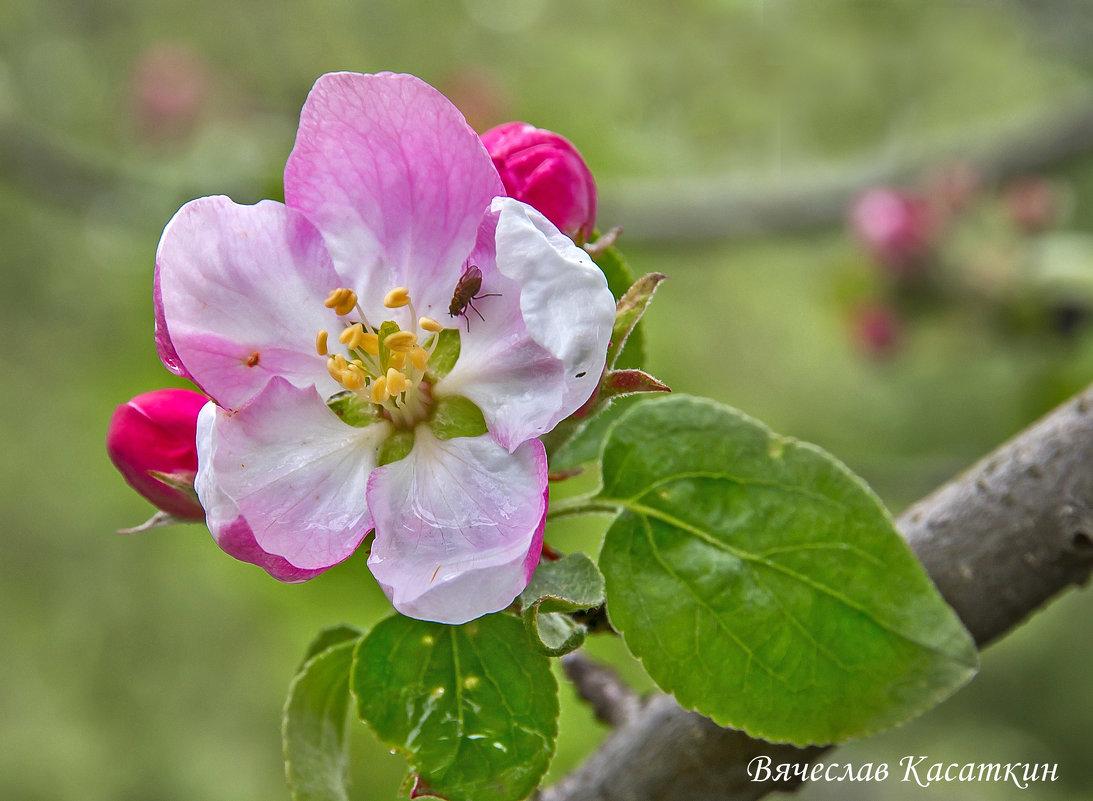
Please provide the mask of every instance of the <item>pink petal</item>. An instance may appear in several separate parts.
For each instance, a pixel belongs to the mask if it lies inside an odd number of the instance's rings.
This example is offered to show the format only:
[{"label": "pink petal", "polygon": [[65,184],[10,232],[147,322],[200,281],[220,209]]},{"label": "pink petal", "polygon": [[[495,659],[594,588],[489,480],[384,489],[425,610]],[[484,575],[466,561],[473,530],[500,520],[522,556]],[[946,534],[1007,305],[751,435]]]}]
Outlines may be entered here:
[{"label": "pink petal", "polygon": [[209,473],[209,480],[234,503],[251,528],[257,545],[265,552],[283,557],[294,566],[307,569],[325,568],[346,559],[374,526],[366,497],[368,477],[376,463],[377,449],[392,429],[386,422],[358,428],[343,423],[325,404],[314,388],[298,388],[276,376],[251,402],[233,414],[217,412],[210,464],[201,464]]},{"label": "pink petal", "polygon": [[526,586],[539,555],[545,518],[546,458],[542,442],[530,439],[510,454],[489,436],[437,440],[425,426],[418,427],[413,451],[405,458],[375,470],[369,483],[368,498],[376,523],[376,535],[367,564],[398,612],[418,619],[457,624],[506,608]]},{"label": "pink petal", "polygon": [[599,384],[615,314],[615,303],[603,274],[589,256],[531,207],[509,198],[498,198],[492,208],[496,216],[496,262],[485,253],[475,252],[484,276],[482,292],[500,291],[502,296],[483,299],[478,305],[486,322],[468,312],[469,330],[462,335],[460,358],[451,372],[435,386],[438,395],[459,394],[475,402],[483,412],[491,434],[510,450],[525,440],[545,434],[584,403]]},{"label": "pink petal", "polygon": [[296,142],[285,169],[285,192],[287,205],[303,210],[324,236],[337,268],[361,297],[366,314],[384,320],[381,298],[395,286],[409,286],[418,313],[436,317],[445,312],[466,257],[475,242],[476,230],[493,197],[504,194],[503,186],[480,140],[453,105],[433,88],[410,75],[337,73],[322,76],[311,90],[302,112]]},{"label": "pink petal", "polygon": [[321,573],[324,569],[307,570],[296,567],[283,558],[264,551],[257,543],[249,526],[229,497],[221,491],[211,477],[210,466],[214,447],[216,408],[215,403],[208,403],[202,410],[198,420],[197,442],[202,468],[198,473],[195,485],[206,509],[206,522],[217,544],[228,554],[239,560],[259,566],[281,582],[296,583],[307,580]]},{"label": "pink petal", "polygon": [[324,359],[315,351],[315,336],[320,327],[337,331],[337,316],[322,304],[330,290],[341,284],[318,233],[300,213],[270,200],[251,206],[238,205],[224,197],[205,197],[184,205],[164,229],[157,254],[157,344],[166,366],[174,372],[184,371],[224,408],[238,408],[275,376],[283,376],[297,386],[317,385],[325,397],[341,389],[327,374]]}]

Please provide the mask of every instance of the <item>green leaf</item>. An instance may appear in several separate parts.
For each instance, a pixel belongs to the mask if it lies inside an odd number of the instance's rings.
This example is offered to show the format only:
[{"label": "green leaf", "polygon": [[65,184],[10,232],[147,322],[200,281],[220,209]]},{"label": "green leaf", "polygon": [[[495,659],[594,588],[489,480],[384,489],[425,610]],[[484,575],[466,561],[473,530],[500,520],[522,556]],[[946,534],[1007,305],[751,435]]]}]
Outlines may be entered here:
[{"label": "green leaf", "polygon": [[621,510],[606,535],[599,562],[606,579],[609,617],[654,680],[687,708],[693,708],[719,723],[771,741],[807,744],[836,742],[876,732],[910,719],[946,697],[974,674],[978,662],[974,643],[953,611],[945,604],[874,494],[843,465],[816,447],[778,436],[739,412],[708,401],[678,396],[635,405],[610,429],[602,460],[603,485],[595,500]]},{"label": "green leaf", "polygon": [[283,716],[282,732],[287,781],[294,801],[347,801],[349,696],[349,678],[354,649],[360,632],[346,625],[322,631],[308,650],[304,663],[291,684]]},{"label": "green leaf", "polygon": [[[593,259],[607,278],[608,286],[616,300],[621,299],[634,282],[633,273],[617,248],[611,246],[593,255]],[[625,347],[615,361],[618,368],[642,368],[645,359],[643,327],[639,322],[627,338]]]},{"label": "green leaf", "polygon": [[431,794],[455,801],[519,801],[534,790],[550,763],[557,735],[558,689],[547,658],[534,650],[518,619],[504,613],[487,616],[458,627],[394,616],[381,621],[358,645],[351,681],[360,716],[385,744],[408,755],[411,773],[417,774],[416,795]]},{"label": "green leaf", "polygon": [[309,645],[299,666],[297,672],[303,670],[309,660],[326,650],[345,641],[358,639],[363,633],[359,628],[346,624],[338,624],[323,629],[318,633]]},{"label": "green leaf", "polygon": [[565,614],[597,607],[604,602],[604,586],[602,574],[591,559],[583,553],[573,553],[555,561],[541,561],[527,587],[520,597],[525,626],[539,650],[549,656],[561,656],[581,646],[587,632],[586,628]]},{"label": "green leaf", "polygon": [[428,421],[428,425],[436,437],[443,440],[461,437],[475,437],[487,432],[487,427],[482,413],[478,406],[463,396],[444,396],[435,401]]},{"label": "green leaf", "polygon": [[615,400],[604,409],[583,422],[581,426],[550,455],[550,470],[556,472],[572,470],[596,461],[600,458],[606,436],[612,425],[632,405],[642,400],[641,396],[625,396]]}]

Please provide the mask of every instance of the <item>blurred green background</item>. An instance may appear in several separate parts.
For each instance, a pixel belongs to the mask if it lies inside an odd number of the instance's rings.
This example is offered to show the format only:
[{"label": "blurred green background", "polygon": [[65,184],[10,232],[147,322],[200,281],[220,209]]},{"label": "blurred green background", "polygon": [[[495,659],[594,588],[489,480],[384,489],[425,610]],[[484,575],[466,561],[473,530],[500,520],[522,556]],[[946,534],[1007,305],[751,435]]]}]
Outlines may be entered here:
[{"label": "blurred green background", "polygon": [[[910,292],[878,270],[848,232],[838,208],[855,176],[893,175],[914,183],[935,153],[976,155],[1012,131],[1050,133],[1055,119],[1091,105],[1090,5],[1083,2],[895,0],[402,0],[217,1],[9,0],[0,6],[0,367],[3,377],[0,597],[0,799],[86,801],[286,799],[279,743],[279,709],[297,660],[318,628],[341,621],[366,626],[389,611],[359,557],[302,586],[286,586],[222,554],[199,525],[124,537],[113,533],[151,513],[112,469],[102,447],[111,410],[131,396],[172,382],[155,357],[150,286],[158,233],[178,206],[196,195],[224,193],[243,203],[276,194],[304,95],[318,74],[335,69],[411,71],[447,92],[478,129],[517,118],[562,132],[581,148],[602,186],[601,227],[626,226],[621,245],[637,273],[658,270],[670,275],[647,318],[650,370],[676,389],[734,404],[783,433],[817,442],[861,472],[897,512],[1093,378],[1093,335],[1082,322],[1093,276],[1093,139],[1039,160],[1064,210],[1037,237],[1015,236],[1002,220],[996,175],[988,179],[969,223],[947,241],[944,278]],[[1093,797],[1093,770],[1085,743],[1093,728],[1093,692],[1083,669],[1093,656],[1093,597],[1073,592],[984,654],[982,674],[951,701],[897,731],[840,750],[837,759],[892,764],[908,753],[944,762],[1058,762],[1059,781],[1022,792],[1011,786],[814,785],[799,798],[1075,799]],[[355,739],[354,798],[394,798],[404,766],[361,729]],[[1029,263],[1062,283],[1009,282],[1004,302],[967,289],[953,274]],[[805,185],[817,191],[816,218],[770,215],[758,228],[728,214],[762,197],[790,198]],[[568,694],[556,772],[573,765],[604,733]],[[881,349],[863,335],[856,309],[878,301],[899,312],[899,337]],[[596,550],[596,522],[574,532],[548,531],[548,539]],[[593,649],[633,673],[617,642],[601,641]],[[1077,325],[1057,326],[1059,305],[1076,312]]]}]

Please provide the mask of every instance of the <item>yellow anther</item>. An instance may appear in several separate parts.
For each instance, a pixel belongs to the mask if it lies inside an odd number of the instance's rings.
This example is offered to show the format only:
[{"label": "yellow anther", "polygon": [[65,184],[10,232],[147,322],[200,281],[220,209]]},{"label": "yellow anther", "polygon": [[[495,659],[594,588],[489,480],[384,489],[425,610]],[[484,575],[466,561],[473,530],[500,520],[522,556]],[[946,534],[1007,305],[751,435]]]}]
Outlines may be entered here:
[{"label": "yellow anther", "polygon": [[406,354],[401,352],[395,352],[390,355],[389,361],[389,365],[400,370],[406,365]]},{"label": "yellow anther", "polygon": [[400,372],[393,367],[388,369],[386,376],[386,388],[388,393],[393,396],[398,395],[410,388],[412,384],[403,373]]},{"label": "yellow anther", "polygon": [[342,287],[331,291],[324,303],[325,306],[334,310],[336,314],[341,315],[348,314],[357,304],[358,298],[355,292],[350,289]]},{"label": "yellow anther", "polygon": [[374,403],[384,403],[390,396],[387,390],[387,381],[385,377],[381,376],[372,382],[371,389],[371,398]]},{"label": "yellow anther", "polygon": [[342,330],[339,336],[339,341],[351,350],[356,349],[360,344],[365,332],[361,323],[355,323]]},{"label": "yellow anther", "polygon": [[341,375],[341,384],[347,389],[354,391],[361,389],[365,385],[366,375],[356,363],[350,363]]},{"label": "yellow anther", "polygon": [[419,344],[409,351],[409,357],[414,366],[421,371],[425,370],[428,359],[428,354]]},{"label": "yellow anther", "polygon": [[438,322],[430,317],[422,316],[418,320],[419,327],[426,331],[433,333],[438,333],[443,330],[443,326]]},{"label": "yellow anther", "polygon": [[378,335],[374,333],[364,332],[359,339],[357,347],[361,348],[367,353],[373,355],[378,355]]},{"label": "yellow anther", "polygon": [[326,330],[320,329],[317,334],[315,344],[318,355],[323,356],[328,354],[327,342],[328,334]]},{"label": "yellow anther", "polygon": [[342,374],[345,371],[346,364],[343,356],[335,355],[327,359],[327,369],[332,378],[340,383]]},{"label": "yellow anther", "polygon": [[401,331],[401,330],[387,336],[383,342],[390,351],[406,353],[410,351],[413,347],[417,345],[417,335],[410,331]]},{"label": "yellow anther", "polygon": [[384,306],[388,308],[397,308],[405,306],[410,303],[409,289],[406,287],[396,287],[386,294],[383,301]]}]

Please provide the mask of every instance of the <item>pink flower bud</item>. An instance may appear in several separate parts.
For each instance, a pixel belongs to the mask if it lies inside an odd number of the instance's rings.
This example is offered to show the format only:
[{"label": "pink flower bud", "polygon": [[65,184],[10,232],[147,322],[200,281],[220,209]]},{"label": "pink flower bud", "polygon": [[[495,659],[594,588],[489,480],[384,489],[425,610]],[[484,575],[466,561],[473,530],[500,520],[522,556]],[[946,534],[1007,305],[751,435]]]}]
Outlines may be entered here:
[{"label": "pink flower bud", "polygon": [[854,314],[853,326],[856,343],[866,355],[874,359],[883,360],[893,356],[898,349],[902,339],[903,329],[901,319],[895,310],[884,304],[872,304],[858,308]]},{"label": "pink flower bud", "polygon": [[924,198],[910,192],[881,187],[870,190],[860,197],[851,210],[850,215],[851,226],[860,240],[883,265],[898,274],[909,274],[915,271],[933,247],[936,229],[934,217],[929,205]]},{"label": "pink flower bud", "polygon": [[176,485],[192,485],[198,466],[195,437],[198,413],[209,400],[204,394],[184,389],[161,389],[142,394],[117,407],[111,419],[107,436],[107,453],[128,483],[140,494],[161,510],[184,518],[203,519],[205,514],[194,494]]},{"label": "pink flower bud", "polygon": [[597,194],[592,174],[574,145],[559,134],[521,122],[509,122],[486,131],[481,138],[495,165],[509,196],[526,203],[538,210],[563,232],[579,243],[586,242],[593,230],[596,216]]},{"label": "pink flower bud", "polygon": [[1024,176],[1007,184],[1003,192],[1003,200],[1007,211],[1015,227],[1024,233],[1033,234],[1041,231],[1051,226],[1059,216],[1059,199],[1054,188],[1047,180],[1034,176]]},{"label": "pink flower bud", "polygon": [[210,95],[211,80],[207,66],[199,55],[182,44],[163,42],[151,46],[142,53],[134,66],[130,91],[130,99],[139,134],[147,141],[158,143],[181,141],[193,131]]}]

